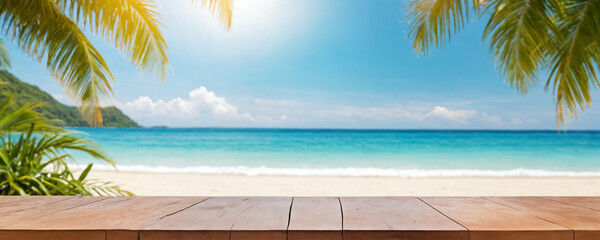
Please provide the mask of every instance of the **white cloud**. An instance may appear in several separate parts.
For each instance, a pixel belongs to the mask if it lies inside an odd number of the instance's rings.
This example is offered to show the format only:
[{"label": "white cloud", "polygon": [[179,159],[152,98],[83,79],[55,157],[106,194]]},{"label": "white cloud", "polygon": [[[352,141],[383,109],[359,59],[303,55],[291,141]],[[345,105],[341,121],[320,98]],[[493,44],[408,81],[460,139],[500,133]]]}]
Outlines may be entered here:
[{"label": "white cloud", "polygon": [[496,125],[500,125],[504,124],[503,120],[499,117],[497,116],[493,116],[489,115],[486,113],[482,113],[481,116],[482,121]]},{"label": "white cloud", "polygon": [[527,117],[522,117],[513,116],[511,119],[511,123],[515,125],[521,125],[532,124],[536,124],[540,122],[535,119]]},{"label": "white cloud", "polygon": [[202,86],[190,92],[187,99],[183,99],[179,97],[168,101],[160,100],[153,101],[150,97],[142,96],[130,102],[115,104],[123,111],[135,119],[141,119],[141,120],[154,118],[172,120],[187,120],[194,119],[199,121],[212,120],[254,120],[253,116],[248,113],[240,113],[235,105],[229,104],[224,97],[218,97],[213,91],[209,91]]},{"label": "white cloud", "polygon": [[359,107],[340,106],[329,108],[316,110],[317,115],[326,116],[352,117],[357,117],[380,120],[397,120],[418,121],[422,121],[427,117],[424,109],[417,108],[410,106],[377,107]]},{"label": "white cloud", "polygon": [[[398,105],[387,107],[363,107],[337,106],[328,107],[326,106],[312,107],[305,112],[313,119],[316,117],[320,118],[339,119],[351,120],[348,118],[358,118],[378,121],[399,122],[423,122],[440,121],[465,124],[470,120],[477,118],[477,111],[471,110],[450,110],[446,107],[436,106],[432,109],[432,105],[428,104],[429,106],[419,104],[413,105]],[[298,112],[302,109],[295,108],[293,112]],[[294,114],[289,112],[289,115]]]},{"label": "white cloud", "polygon": [[219,96],[204,87],[200,87],[191,91],[187,97],[178,97],[167,101],[163,100],[154,100],[146,96],[142,96],[132,101],[124,103],[117,103],[117,107],[143,125],[194,126],[289,127],[371,127],[434,127],[438,128],[463,126],[467,127],[476,124],[504,125],[501,118],[472,110],[451,108],[430,103],[414,103],[410,104],[373,107],[360,107],[340,105],[325,105],[318,103],[302,102],[291,100],[254,99],[247,101],[242,101],[240,108],[246,110],[241,112],[237,106],[228,102],[226,98]]},{"label": "white cloud", "polygon": [[429,112],[428,116],[435,116],[454,121],[461,123],[465,123],[470,119],[477,115],[477,111],[471,110],[450,110],[444,107],[440,106],[435,106],[435,108],[430,112]]}]

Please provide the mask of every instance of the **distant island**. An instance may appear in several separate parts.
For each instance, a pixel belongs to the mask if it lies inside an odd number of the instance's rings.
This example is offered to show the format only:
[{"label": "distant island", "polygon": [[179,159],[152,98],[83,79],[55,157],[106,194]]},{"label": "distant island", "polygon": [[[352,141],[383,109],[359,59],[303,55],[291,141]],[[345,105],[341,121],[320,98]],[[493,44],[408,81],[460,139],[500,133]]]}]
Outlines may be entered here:
[{"label": "distant island", "polygon": [[[8,96],[13,95],[13,99],[17,106],[21,106],[27,103],[34,103],[43,102],[44,104],[39,109],[42,114],[51,119],[59,119],[64,122],[64,126],[75,127],[85,127],[89,126],[87,122],[81,115],[75,106],[68,106],[61,103],[56,100],[49,94],[43,91],[36,86],[31,85],[20,80],[9,72],[2,70],[0,73],[0,101],[5,100]],[[115,106],[102,108],[103,124],[104,127],[140,127],[139,124],[131,119]]]}]

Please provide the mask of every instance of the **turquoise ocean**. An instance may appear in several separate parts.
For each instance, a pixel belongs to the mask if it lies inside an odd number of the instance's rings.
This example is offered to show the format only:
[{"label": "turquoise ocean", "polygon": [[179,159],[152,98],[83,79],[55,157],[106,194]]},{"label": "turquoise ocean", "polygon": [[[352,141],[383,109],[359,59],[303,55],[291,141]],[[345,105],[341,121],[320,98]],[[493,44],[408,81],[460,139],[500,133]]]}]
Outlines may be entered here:
[{"label": "turquoise ocean", "polygon": [[[74,128],[102,145],[116,162],[119,171],[154,172],[177,172],[212,174],[272,175],[337,176],[457,177],[462,176],[483,176],[498,177],[533,176],[537,177],[554,176],[571,176],[575,177],[600,176],[600,131],[569,131],[565,134],[554,131],[490,131],[468,130],[361,130],[253,129],[189,128],[158,129],[146,128],[133,129],[103,128]],[[107,165],[78,154],[79,164],[94,162],[95,169],[111,169]]]}]

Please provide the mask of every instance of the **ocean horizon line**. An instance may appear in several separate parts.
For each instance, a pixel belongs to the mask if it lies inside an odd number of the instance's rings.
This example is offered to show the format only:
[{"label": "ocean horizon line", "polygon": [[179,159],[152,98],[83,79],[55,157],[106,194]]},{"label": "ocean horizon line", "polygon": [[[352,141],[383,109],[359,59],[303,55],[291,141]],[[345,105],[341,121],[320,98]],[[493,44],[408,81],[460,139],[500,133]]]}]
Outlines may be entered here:
[{"label": "ocean horizon line", "polygon": [[600,129],[573,129],[569,130],[549,129],[475,129],[470,129],[450,128],[446,129],[442,128],[387,128],[300,128],[292,127],[288,128],[270,127],[174,127],[162,126],[158,127],[152,126],[143,126],[139,127],[65,127],[69,129],[142,129],[147,130],[151,129],[156,130],[172,129],[176,130],[195,129],[200,130],[204,129],[209,130],[282,130],[327,131],[404,131],[408,132],[413,131],[430,131],[434,132],[436,131],[461,132],[555,132],[559,133],[580,132],[600,132]]}]

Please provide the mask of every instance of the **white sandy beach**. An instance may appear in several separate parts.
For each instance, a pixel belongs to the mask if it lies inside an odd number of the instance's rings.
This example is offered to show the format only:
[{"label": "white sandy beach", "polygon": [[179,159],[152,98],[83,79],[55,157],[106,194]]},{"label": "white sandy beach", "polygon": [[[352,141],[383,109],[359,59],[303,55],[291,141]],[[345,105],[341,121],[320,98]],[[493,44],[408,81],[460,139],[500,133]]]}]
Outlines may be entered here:
[{"label": "white sandy beach", "polygon": [[300,176],[255,176],[233,175],[213,175],[186,173],[148,173],[104,171],[92,171],[90,178],[114,182],[123,188],[143,196],[168,196],[172,195],[183,196],[286,196],[496,196],[500,195],[507,196],[566,195],[573,196],[600,196],[600,177],[584,177],[578,178],[558,177],[540,178],[534,177],[512,178],[488,178],[480,177],[458,178],[410,178],[388,177],[322,177]]}]

